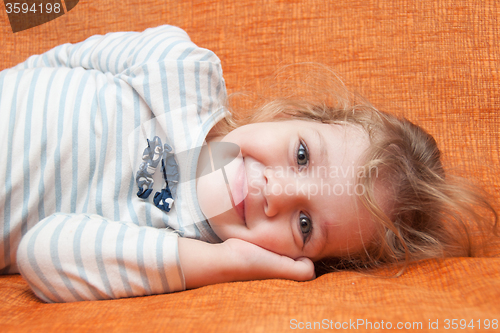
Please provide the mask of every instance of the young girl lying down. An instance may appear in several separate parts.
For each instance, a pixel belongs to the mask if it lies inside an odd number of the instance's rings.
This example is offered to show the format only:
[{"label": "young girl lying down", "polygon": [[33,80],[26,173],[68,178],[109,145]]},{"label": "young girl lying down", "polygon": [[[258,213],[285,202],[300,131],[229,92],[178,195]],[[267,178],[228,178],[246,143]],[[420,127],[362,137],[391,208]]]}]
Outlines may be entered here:
[{"label": "young girl lying down", "polygon": [[62,45],[0,73],[0,161],[0,269],[3,274],[20,272],[40,299],[52,303],[116,298],[172,292],[222,282],[276,278],[304,281],[315,278],[315,269],[372,268],[384,265],[404,265],[423,258],[473,255],[473,240],[469,236],[469,225],[488,225],[481,207],[489,211],[496,226],[497,214],[482,196],[452,184],[443,171],[435,140],[420,127],[366,105],[347,103],[337,107],[300,100],[281,99],[270,102],[250,117],[237,122],[225,108],[226,94],[220,61],[212,52],[194,45],[184,31],[176,27],[163,26],[138,33],[116,33],[92,37],[81,43]]}]

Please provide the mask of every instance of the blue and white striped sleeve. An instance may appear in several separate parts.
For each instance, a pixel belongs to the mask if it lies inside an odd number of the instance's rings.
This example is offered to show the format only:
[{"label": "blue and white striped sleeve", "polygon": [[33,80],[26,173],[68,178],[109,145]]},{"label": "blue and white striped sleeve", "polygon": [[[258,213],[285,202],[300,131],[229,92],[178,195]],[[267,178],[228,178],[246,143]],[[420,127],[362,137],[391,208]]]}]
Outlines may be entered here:
[{"label": "blue and white striped sleeve", "polygon": [[17,261],[20,272],[38,297],[47,302],[69,302],[89,300],[97,300],[168,293],[185,289],[184,277],[181,269],[177,247],[177,234],[165,230],[148,227],[140,227],[130,223],[110,221],[96,215],[72,214],[56,213],[41,221],[22,238],[17,254]]},{"label": "blue and white striped sleeve", "polygon": [[164,25],[154,28],[150,28],[142,32],[116,32],[103,35],[94,35],[82,42],[73,44],[68,43],[60,45],[40,55],[35,55],[13,68],[23,69],[41,67],[59,67],[93,69],[104,73],[119,74],[131,67],[149,62],[155,62],[163,60],[166,56],[169,48],[173,48],[178,44],[191,43],[190,39],[186,32],[177,27]]}]

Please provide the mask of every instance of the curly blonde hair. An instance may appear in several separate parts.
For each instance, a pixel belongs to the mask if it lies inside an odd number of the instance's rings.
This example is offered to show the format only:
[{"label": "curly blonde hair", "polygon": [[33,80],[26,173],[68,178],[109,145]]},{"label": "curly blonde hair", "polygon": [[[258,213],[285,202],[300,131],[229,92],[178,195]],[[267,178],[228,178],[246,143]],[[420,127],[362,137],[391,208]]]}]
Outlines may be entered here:
[{"label": "curly blonde hair", "polygon": [[[313,80],[322,84],[314,84],[313,93],[298,98],[285,88],[285,97],[269,98],[253,110],[249,116],[237,119],[230,116],[220,123],[217,129],[219,135],[224,134],[239,126],[258,122],[279,121],[290,118],[332,124],[348,124],[362,127],[369,135],[370,145],[363,157],[365,170],[377,170],[381,177],[373,177],[371,172],[359,173],[357,181],[367,190],[359,198],[378,225],[378,235],[371,244],[367,244],[363,253],[355,253],[343,258],[326,258],[316,263],[317,274],[342,269],[366,270],[389,265],[397,268],[395,276],[401,274],[409,264],[422,259],[481,255],[484,243],[490,235],[497,235],[498,214],[486,198],[486,194],[462,179],[445,174],[441,160],[441,153],[434,138],[422,128],[403,118],[378,110],[361,97],[349,92],[334,74],[326,78],[322,65]],[[376,202],[375,185],[381,178],[386,187],[390,187],[391,197],[390,211],[385,210]],[[326,93],[328,98],[320,97]]]}]

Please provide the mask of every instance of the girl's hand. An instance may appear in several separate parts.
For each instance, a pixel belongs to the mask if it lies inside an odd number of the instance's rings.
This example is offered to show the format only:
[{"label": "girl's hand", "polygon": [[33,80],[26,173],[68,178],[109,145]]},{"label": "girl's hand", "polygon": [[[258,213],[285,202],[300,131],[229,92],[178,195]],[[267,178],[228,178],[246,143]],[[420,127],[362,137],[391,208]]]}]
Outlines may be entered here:
[{"label": "girl's hand", "polygon": [[228,274],[233,276],[233,281],[255,280],[279,278],[300,281],[307,281],[315,278],[314,265],[310,259],[303,257],[296,260],[286,256],[280,255],[248,242],[238,239],[229,239],[222,243],[228,254],[228,258],[232,264],[229,270]]},{"label": "girl's hand", "polygon": [[315,278],[314,266],[311,260],[307,258],[299,258],[295,260],[264,249],[251,243],[238,239],[229,239],[219,244],[210,244],[194,239],[178,238],[179,255],[187,289],[195,288],[212,284],[227,282],[268,279],[287,279],[299,281],[307,281]]}]

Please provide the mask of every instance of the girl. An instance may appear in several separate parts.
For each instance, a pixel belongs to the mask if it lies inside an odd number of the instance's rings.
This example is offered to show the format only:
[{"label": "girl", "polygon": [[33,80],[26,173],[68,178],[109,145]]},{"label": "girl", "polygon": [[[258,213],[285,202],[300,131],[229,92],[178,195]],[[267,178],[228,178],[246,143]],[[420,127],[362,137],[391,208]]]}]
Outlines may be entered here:
[{"label": "girl", "polygon": [[496,223],[496,213],[481,196],[454,187],[444,176],[435,141],[419,127],[369,107],[346,103],[337,108],[291,99],[271,101],[249,118],[236,122],[225,108],[226,93],[219,59],[210,51],[196,47],[182,29],[163,26],[140,33],[117,33],[92,37],[82,43],[61,45],[0,74],[1,157],[0,182],[4,186],[0,194],[0,268],[4,274],[20,272],[34,291],[45,302],[63,302],[115,298],[172,292],[222,282],[272,278],[307,280],[315,277],[313,260],[318,268],[375,267],[382,264],[405,263],[424,258],[472,254],[472,239],[458,237],[460,230],[468,230],[468,224],[486,225],[486,220],[473,209],[477,204],[491,210]]}]

